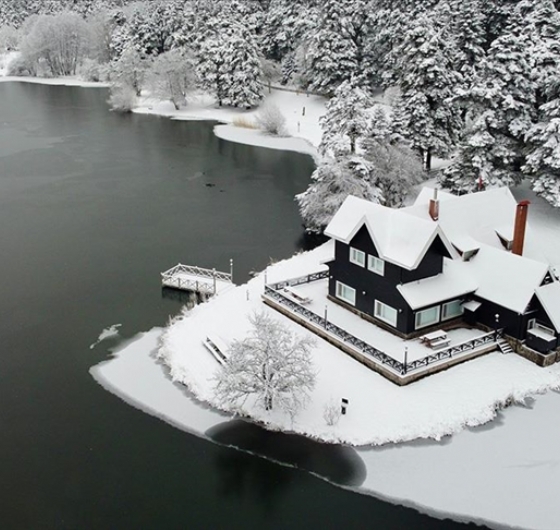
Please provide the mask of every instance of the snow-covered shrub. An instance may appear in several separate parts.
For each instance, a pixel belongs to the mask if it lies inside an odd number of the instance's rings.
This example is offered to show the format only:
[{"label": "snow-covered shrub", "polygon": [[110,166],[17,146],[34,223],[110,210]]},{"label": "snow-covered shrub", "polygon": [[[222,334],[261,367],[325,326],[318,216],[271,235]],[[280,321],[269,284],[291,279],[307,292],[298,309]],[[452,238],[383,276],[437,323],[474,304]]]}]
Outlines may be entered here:
[{"label": "snow-covered shrub", "polygon": [[83,81],[94,82],[98,82],[106,80],[106,70],[103,65],[100,65],[95,59],[85,58],[81,64],[78,68],[78,74]]},{"label": "snow-covered shrub", "polygon": [[37,65],[36,61],[31,60],[27,57],[20,54],[10,61],[7,67],[6,75],[11,76],[20,76],[24,77],[29,76],[37,76]]},{"label": "snow-covered shrub", "polygon": [[119,112],[131,112],[134,107],[135,107],[137,100],[135,92],[132,88],[127,86],[113,85],[110,90],[110,94],[108,102],[113,110]]},{"label": "snow-covered shrub", "polygon": [[265,131],[266,133],[278,136],[287,136],[286,125],[286,119],[278,107],[278,106],[273,103],[266,103],[261,107],[256,115],[256,121],[259,127]]},{"label": "snow-covered shrub", "polygon": [[237,127],[245,128],[250,129],[256,129],[256,124],[247,117],[242,115],[241,116],[237,116],[232,120],[232,124]]},{"label": "snow-covered shrub", "polygon": [[323,411],[323,417],[328,426],[333,426],[337,424],[340,418],[341,414],[341,407],[332,399],[327,403],[325,405]]}]

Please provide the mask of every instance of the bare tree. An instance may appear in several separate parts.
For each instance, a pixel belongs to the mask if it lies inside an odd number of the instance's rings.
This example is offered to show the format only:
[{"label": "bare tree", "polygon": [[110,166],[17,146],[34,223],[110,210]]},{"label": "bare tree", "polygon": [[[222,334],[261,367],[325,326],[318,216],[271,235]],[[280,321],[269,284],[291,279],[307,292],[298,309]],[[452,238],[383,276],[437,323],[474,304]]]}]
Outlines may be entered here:
[{"label": "bare tree", "polygon": [[177,48],[164,53],[155,58],[148,73],[148,85],[150,90],[155,97],[171,101],[177,111],[178,109],[186,104],[186,95],[188,90],[194,87],[195,83],[194,62],[193,57],[181,49]]},{"label": "bare tree", "polygon": [[228,353],[228,360],[217,376],[216,396],[223,405],[234,407],[246,401],[249,396],[254,396],[257,404],[270,411],[275,405],[293,415],[306,404],[310,391],[314,388],[315,376],[312,366],[310,351],[316,342],[310,337],[300,337],[290,331],[287,327],[264,312],[254,313],[250,318],[252,329],[248,337],[239,341],[234,341]]},{"label": "bare tree", "polygon": [[64,12],[57,15],[41,15],[35,18],[30,30],[21,43],[21,53],[26,59],[39,63],[44,62],[53,76],[75,75],[78,66],[81,61],[89,52],[90,37],[88,27],[85,21],[76,13]]}]

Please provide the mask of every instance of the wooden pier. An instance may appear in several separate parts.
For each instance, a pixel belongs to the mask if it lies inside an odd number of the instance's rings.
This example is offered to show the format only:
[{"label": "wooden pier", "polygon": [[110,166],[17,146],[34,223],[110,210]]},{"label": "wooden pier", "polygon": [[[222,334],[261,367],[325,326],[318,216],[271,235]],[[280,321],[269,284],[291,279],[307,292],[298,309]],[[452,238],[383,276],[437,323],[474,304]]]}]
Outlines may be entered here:
[{"label": "wooden pier", "polygon": [[228,273],[217,271],[214,269],[206,269],[199,267],[179,264],[161,274],[162,286],[187,291],[194,292],[204,296],[212,296],[230,288],[234,285],[232,281],[232,263],[230,260],[230,272]]}]

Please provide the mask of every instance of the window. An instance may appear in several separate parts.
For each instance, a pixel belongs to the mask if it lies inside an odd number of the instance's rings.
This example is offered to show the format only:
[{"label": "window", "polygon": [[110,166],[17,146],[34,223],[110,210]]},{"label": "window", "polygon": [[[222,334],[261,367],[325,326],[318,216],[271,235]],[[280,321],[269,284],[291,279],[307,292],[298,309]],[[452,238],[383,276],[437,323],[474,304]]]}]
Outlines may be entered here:
[{"label": "window", "polygon": [[395,327],[397,326],[397,318],[398,314],[397,310],[375,299],[374,308],[374,315],[381,320]]},{"label": "window", "polygon": [[336,284],[336,296],[341,299],[355,306],[356,296],[356,290],[342,283],[337,281]]},{"label": "window", "polygon": [[352,247],[350,247],[350,259],[349,257],[350,262],[365,268],[365,254],[364,252],[359,250]]},{"label": "window", "polygon": [[455,300],[442,305],[442,320],[447,320],[459,316],[463,314],[463,308],[461,300]]},{"label": "window", "polygon": [[415,329],[417,329],[438,323],[440,319],[440,306],[436,306],[422,311],[417,312],[415,316]]},{"label": "window", "polygon": [[385,261],[377,257],[370,255],[368,255],[368,270],[372,271],[382,276],[384,275],[384,267]]}]

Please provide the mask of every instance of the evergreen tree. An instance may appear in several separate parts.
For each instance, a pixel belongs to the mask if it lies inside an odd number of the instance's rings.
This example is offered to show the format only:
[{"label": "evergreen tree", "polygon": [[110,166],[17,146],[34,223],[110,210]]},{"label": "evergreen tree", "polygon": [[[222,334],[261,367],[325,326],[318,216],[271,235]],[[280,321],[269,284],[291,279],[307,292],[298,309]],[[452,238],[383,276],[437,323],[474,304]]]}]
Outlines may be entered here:
[{"label": "evergreen tree", "polygon": [[197,72],[203,85],[214,93],[220,106],[223,104],[249,108],[255,106],[262,99],[261,68],[260,59],[255,38],[241,23],[229,19],[223,16],[219,16],[209,20],[198,54]]},{"label": "evergreen tree", "polygon": [[544,105],[540,108],[541,121],[534,125],[527,135],[527,140],[531,148],[523,171],[531,177],[533,190],[555,207],[560,207],[560,93],[557,91],[557,97]]},{"label": "evergreen tree", "polygon": [[462,79],[459,73],[455,72],[446,46],[427,18],[420,18],[407,35],[398,50],[399,62],[395,67],[395,72],[399,82],[401,92],[393,117],[393,131],[409,141],[425,162],[426,170],[430,169],[432,155],[446,155],[456,142],[458,133],[462,125],[459,110],[451,101],[456,85],[460,84]]},{"label": "evergreen tree", "polygon": [[353,15],[353,0],[326,0],[321,9],[317,27],[310,37],[308,54],[309,66],[304,82],[309,89],[325,95],[332,95],[337,87],[345,81],[349,81],[358,70],[358,50],[354,38]]},{"label": "evergreen tree", "polygon": [[370,116],[368,110],[372,103],[368,95],[360,88],[354,86],[348,81],[342,84],[336,89],[334,97],[327,102],[325,115],[320,118],[320,123],[323,133],[319,151],[323,154],[335,154],[346,153],[355,154],[358,141],[368,135]]},{"label": "evergreen tree", "polygon": [[457,191],[467,192],[491,185],[503,185],[510,186],[518,183],[522,176],[520,171],[523,163],[524,147],[524,136],[530,129],[535,113],[535,84],[533,78],[533,62],[527,37],[521,35],[507,34],[495,40],[490,49],[486,58],[482,63],[475,83],[463,96],[464,103],[469,107],[469,124],[455,164],[446,170],[442,180],[442,185]]},{"label": "evergreen tree", "polygon": [[447,0],[439,3],[434,14],[436,27],[440,29],[448,44],[453,69],[461,74],[465,85],[472,82],[476,67],[485,55],[485,41],[486,37],[485,26],[485,18],[482,9],[483,0]]}]

